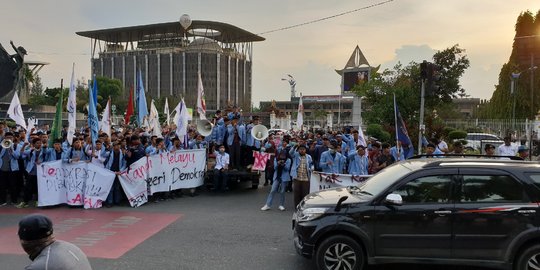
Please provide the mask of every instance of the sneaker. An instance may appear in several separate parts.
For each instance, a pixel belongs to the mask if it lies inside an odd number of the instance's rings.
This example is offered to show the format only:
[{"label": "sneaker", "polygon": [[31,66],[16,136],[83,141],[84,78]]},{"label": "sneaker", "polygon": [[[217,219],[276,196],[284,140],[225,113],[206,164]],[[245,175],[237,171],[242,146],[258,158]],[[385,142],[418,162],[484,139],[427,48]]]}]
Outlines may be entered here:
[{"label": "sneaker", "polygon": [[1,207],[2,206],[6,206],[7,204],[7,202],[3,202],[5,203],[1,203],[0,206]]},{"label": "sneaker", "polygon": [[24,202],[22,202],[18,204],[17,203],[16,208],[27,208],[28,206],[28,204]]},{"label": "sneaker", "polygon": [[285,207],[280,205],[278,208],[280,211],[285,211]]},{"label": "sneaker", "polygon": [[266,211],[271,209],[272,208],[267,205],[264,205],[261,209],[261,211]]}]

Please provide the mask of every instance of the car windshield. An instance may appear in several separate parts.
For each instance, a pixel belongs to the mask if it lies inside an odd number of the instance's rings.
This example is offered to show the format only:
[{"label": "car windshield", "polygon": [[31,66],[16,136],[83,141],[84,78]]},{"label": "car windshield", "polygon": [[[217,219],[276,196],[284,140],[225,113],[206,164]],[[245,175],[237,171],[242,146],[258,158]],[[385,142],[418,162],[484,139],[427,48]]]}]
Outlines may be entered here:
[{"label": "car windshield", "polygon": [[373,176],[364,184],[360,188],[363,193],[368,193],[374,196],[378,195],[381,192],[391,185],[397,180],[401,178],[414,170],[414,169],[410,167],[408,162],[403,163],[398,163],[386,168]]}]

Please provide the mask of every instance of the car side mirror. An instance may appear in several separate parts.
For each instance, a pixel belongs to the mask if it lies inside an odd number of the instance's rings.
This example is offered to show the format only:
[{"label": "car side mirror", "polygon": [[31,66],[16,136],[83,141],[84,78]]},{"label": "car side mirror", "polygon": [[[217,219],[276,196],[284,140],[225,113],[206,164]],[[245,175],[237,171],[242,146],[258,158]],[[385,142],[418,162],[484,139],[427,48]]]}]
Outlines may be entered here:
[{"label": "car side mirror", "polygon": [[403,201],[401,195],[392,193],[390,194],[388,194],[385,199],[385,203],[392,205],[397,205],[399,206],[403,204]]}]

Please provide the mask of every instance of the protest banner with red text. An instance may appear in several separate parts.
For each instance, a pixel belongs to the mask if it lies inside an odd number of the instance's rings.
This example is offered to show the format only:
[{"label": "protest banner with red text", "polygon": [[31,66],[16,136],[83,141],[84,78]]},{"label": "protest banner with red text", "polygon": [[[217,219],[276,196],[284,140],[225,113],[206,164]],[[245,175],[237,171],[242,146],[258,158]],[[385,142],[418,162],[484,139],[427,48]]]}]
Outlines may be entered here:
[{"label": "protest banner with red text", "polygon": [[314,171],[311,175],[310,184],[310,193],[326,189],[334,188],[339,187],[354,186],[368,180],[371,175],[361,175],[339,174],[333,174],[318,172]]},{"label": "protest banner with red text", "polygon": [[67,164],[58,159],[58,161],[46,162],[40,165],[37,170],[38,184],[38,206],[49,206],[61,204],[66,204],[76,206],[84,205],[84,208],[101,208],[102,202],[106,200],[114,180],[115,174],[109,170],[97,166],[91,163],[81,162]]},{"label": "protest banner with red text", "polygon": [[179,189],[197,187],[203,185],[205,172],[206,160],[206,149],[195,149],[193,150],[184,150],[159,154],[148,157],[144,157],[134,163],[124,172],[120,176],[120,182],[125,192],[132,207],[138,207],[148,201],[148,196],[156,192],[164,192]]}]

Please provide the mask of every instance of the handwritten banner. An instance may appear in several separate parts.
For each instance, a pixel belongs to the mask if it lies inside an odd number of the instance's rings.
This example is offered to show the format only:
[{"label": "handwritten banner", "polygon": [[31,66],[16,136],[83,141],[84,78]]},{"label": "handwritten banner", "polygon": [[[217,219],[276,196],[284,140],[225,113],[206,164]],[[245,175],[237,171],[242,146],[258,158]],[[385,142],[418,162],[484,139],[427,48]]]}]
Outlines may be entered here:
[{"label": "handwritten banner", "polygon": [[76,163],[66,164],[60,160],[41,164],[38,168],[37,174],[38,180],[38,206],[49,206],[61,204],[65,204],[77,206],[84,205],[84,208],[100,208],[108,195],[116,175],[109,170],[97,166],[93,164],[80,161]]},{"label": "handwritten banner", "polygon": [[148,201],[148,195],[158,192],[165,192],[178,189],[197,187],[203,185],[206,166],[206,149],[195,149],[193,150],[184,150],[159,154],[148,157],[144,157],[134,163],[124,172],[120,176],[120,182],[125,192],[132,207],[136,207],[140,206]]},{"label": "handwritten banner", "polygon": [[310,184],[310,193],[322,190],[327,189],[346,186],[352,186],[357,185],[362,182],[366,181],[372,175],[361,175],[339,174],[331,174],[319,172],[314,171],[311,175]]}]

